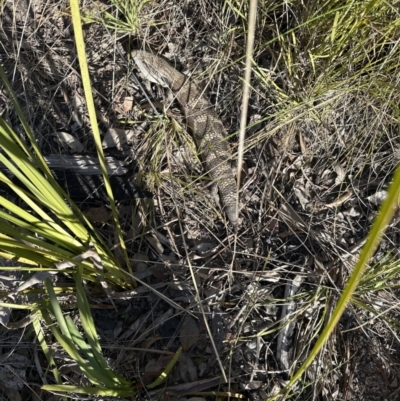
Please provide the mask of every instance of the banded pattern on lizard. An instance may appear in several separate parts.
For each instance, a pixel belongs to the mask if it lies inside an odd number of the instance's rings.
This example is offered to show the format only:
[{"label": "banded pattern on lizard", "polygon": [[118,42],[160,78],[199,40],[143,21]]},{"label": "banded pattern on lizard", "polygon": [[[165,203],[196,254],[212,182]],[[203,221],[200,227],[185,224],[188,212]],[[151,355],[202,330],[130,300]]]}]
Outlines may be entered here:
[{"label": "banded pattern on lizard", "polygon": [[236,181],[232,172],[230,160],[231,157],[227,140],[227,133],[221,121],[207,98],[203,96],[202,91],[196,84],[174,68],[165,59],[145,51],[138,50],[132,52],[132,57],[145,78],[164,87],[170,88],[174,93],[184,112],[188,125],[191,130],[201,157],[205,164],[208,173],[218,187],[221,200],[226,216],[236,230],[237,224],[236,197]]}]

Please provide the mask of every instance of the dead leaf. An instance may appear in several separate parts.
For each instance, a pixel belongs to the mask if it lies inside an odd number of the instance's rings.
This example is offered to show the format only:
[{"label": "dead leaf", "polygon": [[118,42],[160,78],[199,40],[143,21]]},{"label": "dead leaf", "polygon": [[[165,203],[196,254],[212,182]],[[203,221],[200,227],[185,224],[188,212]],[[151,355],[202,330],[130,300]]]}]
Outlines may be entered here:
[{"label": "dead leaf", "polygon": [[223,342],[226,336],[226,333],[224,321],[222,317],[222,312],[220,308],[216,307],[215,306],[213,313],[211,322],[212,324],[212,334],[213,336],[216,349],[218,351],[222,349]]},{"label": "dead leaf", "polygon": [[[220,385],[221,381],[221,377],[213,377],[193,383],[185,383],[172,386],[168,386],[167,391],[168,389],[168,394],[173,395],[184,395],[189,392],[194,393],[192,392],[197,392],[204,391],[213,387]],[[198,399],[202,399],[194,396],[191,400]]]},{"label": "dead leaf", "polygon": [[14,354],[8,356],[2,355],[0,359],[1,359],[0,373],[0,384],[8,389],[15,390],[22,390],[23,387],[26,380],[26,369],[30,362],[28,358],[22,355],[16,353],[12,353]]},{"label": "dead leaf", "polygon": [[142,272],[148,269],[148,265],[149,259],[147,255],[144,253],[140,252],[135,254],[131,260],[133,269],[134,269],[135,273]]},{"label": "dead leaf", "polygon": [[52,134],[52,136],[56,138],[61,144],[66,145],[73,151],[71,152],[76,152],[81,153],[84,149],[84,147],[82,143],[76,138],[72,135],[68,133],[64,132],[57,132]]},{"label": "dead leaf", "polygon": [[0,384],[0,389],[4,394],[5,392],[6,398],[10,401],[20,401],[22,400],[20,394],[18,390],[16,390],[8,388],[7,387]]},{"label": "dead leaf", "polygon": [[126,96],[123,100],[122,105],[122,109],[126,112],[130,112],[128,111],[132,110],[133,104],[133,100],[134,100],[132,96]]},{"label": "dead leaf", "polygon": [[303,209],[304,210],[305,210],[310,201],[309,196],[308,190],[307,192],[304,187],[302,189],[300,185],[293,187],[294,192],[301,205]]},{"label": "dead leaf", "polygon": [[[291,355],[291,351],[293,347],[292,336],[296,323],[295,319],[293,319],[294,313],[297,307],[297,303],[294,301],[290,301],[289,303],[282,306],[281,321],[287,323],[283,327],[278,336],[277,349],[277,358],[282,370],[288,371],[292,365]],[[285,290],[285,299],[292,299],[297,294],[304,279],[304,277],[300,275],[296,275],[292,281],[287,283]]]},{"label": "dead leaf", "polygon": [[[98,157],[87,155],[67,155],[51,154],[43,157],[51,169],[63,169],[78,173],[78,174],[93,175],[101,174],[100,163]],[[127,162],[115,159],[114,157],[109,156],[105,157],[106,162],[107,172],[110,175],[117,175],[119,176],[128,173]]]},{"label": "dead leaf", "polygon": [[9,308],[1,307],[0,310],[0,324],[7,328],[7,324],[8,324],[11,313],[11,309]]},{"label": "dead leaf", "polygon": [[193,361],[187,354],[183,352],[180,357],[179,362],[179,367],[180,375],[182,379],[185,383],[197,381],[198,379],[197,369]]},{"label": "dead leaf", "polygon": [[215,254],[218,249],[219,245],[218,243],[208,242],[202,242],[195,244],[192,248],[192,250],[198,254],[200,256],[205,257],[210,256],[213,254]]},{"label": "dead leaf", "polygon": [[135,130],[128,130],[117,128],[110,128],[106,133],[103,139],[102,144],[103,148],[114,147],[119,148],[126,143],[132,143],[137,134]]},{"label": "dead leaf", "polygon": [[186,316],[183,322],[183,323],[180,335],[180,340],[183,350],[185,351],[192,347],[198,341],[199,335],[199,331],[195,320],[190,316]]},{"label": "dead leaf", "polygon": [[366,199],[375,205],[379,206],[380,205],[381,205],[386,198],[387,196],[387,191],[383,190],[379,191],[377,191],[377,192],[367,197]]},{"label": "dead leaf", "polygon": [[110,218],[110,215],[106,208],[102,205],[102,206],[96,208],[92,208],[83,213],[89,221],[92,222],[103,223],[107,222]]},{"label": "dead leaf", "polygon": [[163,255],[164,249],[161,243],[158,238],[154,235],[152,234],[150,234],[145,236],[146,239],[155,251],[159,253],[161,255],[162,253]]},{"label": "dead leaf", "polygon": [[263,382],[259,381],[251,381],[247,383],[240,383],[241,385],[241,389],[246,390],[256,390],[260,388],[262,386]]},{"label": "dead leaf", "polygon": [[154,267],[153,274],[156,280],[156,282],[162,282],[167,281],[170,275],[170,272],[165,265],[161,264],[159,264]]},{"label": "dead leaf", "polygon": [[337,175],[336,179],[335,180],[335,185],[339,185],[345,180],[346,176],[346,172],[344,168],[339,164],[338,164],[336,165],[335,165],[334,169]]},{"label": "dead leaf", "polygon": [[145,370],[143,378],[143,383],[145,384],[149,384],[153,382],[157,377],[159,377],[162,372],[166,366],[167,366],[171,359],[171,356],[163,356],[158,359],[159,360],[153,359],[150,360],[145,367]]}]

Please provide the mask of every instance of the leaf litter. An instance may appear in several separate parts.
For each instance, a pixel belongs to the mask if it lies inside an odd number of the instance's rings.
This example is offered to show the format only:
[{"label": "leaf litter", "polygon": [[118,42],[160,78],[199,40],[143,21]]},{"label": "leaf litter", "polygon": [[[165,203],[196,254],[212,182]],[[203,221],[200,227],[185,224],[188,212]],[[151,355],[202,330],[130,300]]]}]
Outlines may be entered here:
[{"label": "leaf litter", "polygon": [[[154,192],[154,201],[135,204],[124,215],[124,229],[139,287],[129,291],[86,287],[104,351],[112,365],[130,380],[149,384],[160,375],[180,345],[184,350],[176,368],[171,371],[166,387],[168,394],[188,397],[191,392],[214,390],[226,397],[235,392],[252,399],[265,399],[281,390],[290,374],[303,361],[332,307],[369,229],[398,158],[397,122],[386,102],[363,91],[363,75],[352,75],[352,69],[342,72],[346,86],[355,85],[359,91],[333,90],[314,72],[317,67],[328,77],[337,73],[324,66],[326,43],[307,44],[307,34],[299,31],[295,51],[287,33],[301,17],[302,4],[271,10],[260,1],[259,30],[257,34],[249,116],[252,126],[246,139],[245,176],[240,195],[243,224],[234,256],[232,250],[232,238],[219,205],[215,203],[192,142],[187,138],[181,113],[174,103],[165,114],[144,104],[145,95],[131,76],[135,67],[128,64],[123,36],[117,43],[102,25],[91,24],[85,27],[88,57],[107,152],[119,160],[137,163],[136,178]],[[15,72],[14,88],[44,153],[59,155],[94,151],[78,74],[69,28],[70,21],[58,2],[36,2],[33,17],[26,1],[20,0],[16,9],[6,4],[3,10],[0,56],[8,74]],[[150,3],[142,10],[148,29],[138,30],[135,47],[148,45],[170,59],[175,66],[203,82],[206,92],[231,135],[234,158],[241,97],[241,84],[245,18],[239,9],[204,0],[183,5],[177,2]],[[313,390],[295,388],[308,400],[316,394],[324,399],[376,400],[396,394],[399,378],[395,367],[400,358],[398,341],[388,320],[372,320],[371,311],[351,306],[339,324],[337,332],[306,376]],[[14,302],[29,303],[36,297],[15,290],[41,289],[42,278],[36,275],[24,280],[20,274],[14,281],[1,281],[4,294],[14,291]],[[398,257],[398,216],[393,221],[373,261],[377,264],[389,252]],[[93,222],[109,245],[115,244],[114,233],[102,208],[94,211]],[[357,301],[371,306],[388,296],[395,303],[399,293],[393,281],[374,298],[368,294],[357,295]],[[24,318],[22,311],[4,309],[1,334],[4,339],[13,338],[4,326]],[[160,88],[146,84],[150,99],[166,107],[172,98]],[[19,349],[17,341],[3,349],[3,354],[13,348],[32,363],[38,348]],[[17,131],[20,127],[7,97],[1,112]],[[19,376],[41,385],[40,371],[29,373],[27,360]],[[71,315],[78,320],[72,293],[59,295],[59,300],[70,307]],[[13,30],[19,34],[23,51],[17,54],[9,39]],[[217,357],[228,367],[229,384],[223,383]],[[53,351],[59,363],[66,356],[57,344]],[[61,287],[66,289],[71,282],[58,272]],[[392,320],[398,317],[397,307],[387,313]],[[68,373],[71,382],[83,379]],[[199,312],[199,301],[203,305],[204,315]],[[67,146],[53,138],[56,134]]]}]

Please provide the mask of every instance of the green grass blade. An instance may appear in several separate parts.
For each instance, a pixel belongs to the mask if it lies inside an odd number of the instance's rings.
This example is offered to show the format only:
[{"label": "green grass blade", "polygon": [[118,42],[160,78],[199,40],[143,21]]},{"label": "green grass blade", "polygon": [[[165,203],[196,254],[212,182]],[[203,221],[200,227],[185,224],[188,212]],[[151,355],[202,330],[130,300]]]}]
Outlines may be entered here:
[{"label": "green grass blade", "polygon": [[15,242],[14,238],[18,238],[18,242],[23,241],[27,248],[36,248],[37,251],[41,253],[47,253],[52,256],[62,260],[65,259],[67,260],[72,259],[73,255],[72,253],[62,248],[60,244],[54,245],[50,243],[37,238],[36,236],[32,235],[3,222],[4,223],[0,223],[2,234],[0,234],[0,240],[7,236]]},{"label": "green grass blade", "polygon": [[[81,370],[94,385],[99,386],[103,386],[107,389],[125,387],[131,387],[131,383],[116,374],[109,368],[102,355],[100,346],[96,337],[95,339],[89,340],[89,346],[85,343],[83,338],[74,324],[71,319],[65,319],[58,302],[52,285],[49,279],[45,279],[45,283],[49,298],[51,310],[55,317],[59,327],[60,327],[61,333],[52,325],[47,311],[43,311],[43,315],[53,334],[63,348],[76,362]],[[88,338],[95,332],[94,323],[89,333],[86,331],[87,327],[87,323],[82,325]],[[90,308],[88,313],[80,313],[81,316],[88,314],[91,319]],[[82,294],[78,293],[77,296],[78,301]],[[78,302],[78,310],[83,303]],[[82,296],[86,299],[86,294]],[[85,316],[86,320],[89,317]]]},{"label": "green grass blade", "polygon": [[395,172],[393,181],[389,188],[387,197],[382,205],[380,210],[369,233],[367,241],[362,250],[358,261],[352,273],[334,310],[332,315],[306,360],[290,380],[289,384],[284,388],[280,394],[269,399],[272,400],[283,394],[287,394],[292,386],[293,386],[311,364],[316,357],[323,346],[336,326],[346,307],[357,287],[368,264],[368,262],[378,246],[381,238],[389,223],[393,216],[394,212],[400,198],[400,167],[398,167]]},{"label": "green grass blade", "polygon": [[156,387],[163,383],[167,378],[170,373],[170,372],[175,365],[178,360],[180,356],[182,351],[182,347],[180,347],[175,354],[164,370],[156,380],[152,383],[146,386],[147,388],[151,389]]},{"label": "green grass blade", "polygon": [[101,368],[96,359],[93,352],[91,347],[87,344],[74,323],[70,317],[71,316],[66,316],[65,320],[67,325],[73,341],[80,349],[84,356],[95,370],[100,370]]},{"label": "green grass blade", "polygon": [[36,159],[33,155],[21,140],[18,135],[15,135],[14,138],[18,144],[25,153],[34,160],[37,160],[40,166],[42,171],[46,173],[50,173],[46,163],[37,145],[37,141],[36,141],[28,123],[22,110],[17,100],[13,90],[1,65],[0,66],[0,78],[3,82],[5,87],[17,113],[26,134],[34,150],[38,156]]},{"label": "green grass blade", "polygon": [[35,235],[43,237],[69,249],[73,248],[77,251],[79,251],[82,245],[76,239],[66,235],[66,233],[61,233],[48,224],[43,222],[20,207],[14,204],[0,195],[0,204],[8,213],[0,209],[0,218],[8,221],[15,226],[17,226],[24,230],[32,231]]},{"label": "green grass blade", "polygon": [[[81,357],[78,350],[72,340],[59,331],[50,316],[47,310],[42,309],[42,315],[48,327],[62,348],[78,365],[81,370],[92,384],[99,386],[103,385],[102,380],[98,378],[101,374],[101,372],[96,371],[88,362]],[[107,381],[107,378],[102,378],[106,381]],[[57,323],[60,324],[60,323],[57,319]]]},{"label": "green grass blade", "polygon": [[66,322],[59,304],[52,284],[50,280],[46,278],[45,285],[48,295],[51,308],[51,311],[56,319],[63,335],[72,342],[72,338],[70,333]]},{"label": "green grass blade", "polygon": [[86,102],[87,107],[97,153],[99,160],[101,170],[103,175],[104,183],[108,197],[118,238],[119,243],[124,256],[125,261],[131,275],[132,271],[123,236],[109,178],[107,171],[105,159],[96,115],[96,111],[94,103],[85,51],[85,45],[83,37],[82,26],[78,0],[70,0],[71,14],[75,37],[75,42],[77,50]]},{"label": "green grass blade", "polygon": [[[37,163],[25,145],[0,116],[0,148],[4,149],[4,154],[0,154],[0,159],[13,174],[27,187],[28,191],[20,188],[9,180],[4,174],[0,172],[0,180],[10,187],[44,223],[51,227],[61,236],[65,236],[65,241],[76,246],[75,252],[83,251],[84,245],[92,242],[98,253],[102,258],[110,273],[110,277],[119,277],[118,284],[122,287],[130,287],[125,275],[118,268],[118,264],[109,251],[103,240],[91,224],[55,181],[51,174],[46,172],[46,178],[32,163]],[[9,203],[6,205],[18,216],[18,209]],[[44,209],[54,212],[55,218],[50,216]],[[60,220],[67,229],[65,229],[55,222]],[[89,227],[93,234],[89,233],[85,226]],[[68,200],[69,206],[64,200]],[[18,163],[13,162],[18,159]]]},{"label": "green grass blade", "polygon": [[90,309],[90,306],[87,299],[85,291],[82,284],[82,275],[83,271],[81,267],[78,267],[78,272],[74,276],[75,279],[78,307],[82,324],[86,334],[87,339],[96,360],[100,367],[104,372],[108,372],[109,376],[113,378],[116,384],[121,385],[121,383],[128,385],[131,384],[122,377],[115,374],[109,367],[102,354],[102,351],[98,340],[98,336]]},{"label": "green grass blade", "polygon": [[40,315],[41,314],[37,313],[32,323],[39,343],[46,358],[48,362],[50,369],[54,376],[56,383],[62,384],[61,376],[56,366],[55,362],[48,346],[45,339],[40,323]]},{"label": "green grass blade", "polygon": [[99,395],[97,396],[120,397],[127,397],[136,395],[136,390],[133,388],[128,389],[123,387],[119,389],[110,389],[99,386],[97,387],[88,387],[68,385],[43,385],[42,389],[47,391],[54,392],[86,394]]},{"label": "green grass blade", "polygon": [[[32,162],[15,142],[11,139],[10,129],[3,119],[0,118],[0,146],[6,154],[0,154],[0,160],[26,187],[40,203],[60,217],[62,216],[65,224],[77,236],[85,241],[88,239],[88,234],[80,221],[65,202],[61,194],[61,190],[58,184],[50,181],[50,175],[46,179],[34,166]],[[39,212],[38,207],[31,201],[27,195],[17,189],[16,193],[36,211]],[[1,173],[0,179],[8,185],[14,190],[19,187],[11,183],[11,181]],[[44,221],[53,220],[48,216],[42,216]],[[43,211],[39,215],[43,215]]]},{"label": "green grass blade", "polygon": [[[42,219],[43,224],[47,224],[51,226],[55,230],[61,232],[59,233],[70,237],[69,233],[62,228],[59,224],[55,223],[53,219],[39,206],[37,200],[34,201],[30,195],[24,190],[23,190],[14,184],[6,177],[5,177],[3,173],[0,173],[0,181],[6,184],[18,195],[20,199],[24,201],[32,211],[36,212]],[[18,213],[18,209],[8,203],[10,206],[10,211],[14,213]]]}]

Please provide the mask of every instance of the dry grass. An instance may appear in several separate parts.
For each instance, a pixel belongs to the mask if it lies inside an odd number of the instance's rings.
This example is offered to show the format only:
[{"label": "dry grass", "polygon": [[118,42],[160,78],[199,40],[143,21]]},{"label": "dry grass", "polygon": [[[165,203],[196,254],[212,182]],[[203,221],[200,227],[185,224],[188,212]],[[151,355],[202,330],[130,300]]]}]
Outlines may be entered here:
[{"label": "dry grass", "polygon": [[[222,2],[202,1],[120,2],[107,6],[90,3],[84,9],[86,50],[98,116],[103,134],[111,127],[135,129],[133,141],[109,152],[135,162],[134,179],[154,192],[154,199],[136,202],[135,207],[118,205],[122,231],[139,288],[122,293],[122,287],[101,289],[88,284],[89,303],[105,354],[110,357],[111,367],[131,383],[135,381],[147,386],[162,375],[180,345],[185,349],[165,385],[156,389],[139,386],[139,396],[153,399],[191,394],[212,398],[234,396],[265,400],[281,391],[307,357],[333,313],[377,213],[376,199],[387,187],[399,159],[399,20],[398,3],[340,1],[279,3],[259,0],[253,51],[253,64],[244,153],[237,150],[249,14],[248,5],[232,0]],[[395,214],[375,255],[343,317],[316,360],[293,387],[289,396],[301,400],[321,399],[366,400],[395,399],[400,375],[396,367],[400,359],[398,336],[398,281],[399,215]],[[54,131],[68,131],[83,143],[87,153],[95,150],[85,109],[66,5],[59,2],[36,4],[33,14],[25,1],[3,5],[0,59],[43,153],[70,153],[53,138]],[[210,191],[210,183],[182,114],[170,91],[146,83],[129,62],[128,49],[149,48],[167,57],[180,70],[201,84],[227,128],[234,158],[242,154],[244,161],[239,199],[242,224],[236,238]],[[95,227],[119,263],[123,264],[113,224],[106,220]],[[57,299],[77,317],[74,283],[61,283],[56,289]],[[9,97],[0,86],[1,114],[17,132],[22,132]],[[83,375],[74,373],[80,363],[74,359],[60,382],[81,387],[88,385]],[[33,306],[33,296],[46,300],[46,292],[30,289],[13,302]],[[47,351],[59,366],[66,354],[59,343]],[[43,381],[46,361],[36,359],[36,373],[26,380]],[[42,330],[42,341],[53,342],[48,328],[35,322],[37,334]],[[50,399],[50,394],[30,395],[23,399]],[[84,274],[85,279],[96,283],[99,273]],[[13,287],[8,283],[1,292],[5,298]],[[18,386],[17,394],[28,394]],[[17,270],[15,280],[23,281]]]}]

